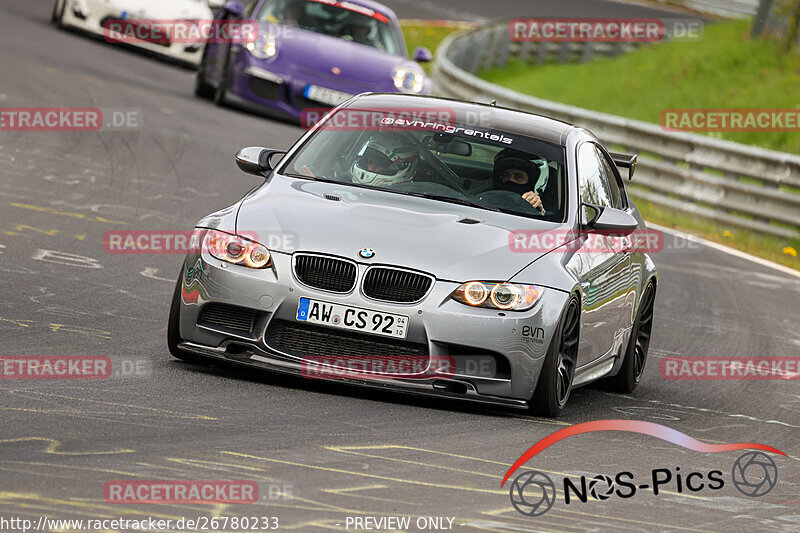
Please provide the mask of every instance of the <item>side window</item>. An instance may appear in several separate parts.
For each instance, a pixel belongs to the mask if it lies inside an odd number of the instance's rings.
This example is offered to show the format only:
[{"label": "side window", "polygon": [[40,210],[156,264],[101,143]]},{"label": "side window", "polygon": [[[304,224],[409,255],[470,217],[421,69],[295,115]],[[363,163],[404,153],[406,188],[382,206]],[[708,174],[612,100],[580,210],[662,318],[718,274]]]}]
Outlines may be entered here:
[{"label": "side window", "polygon": [[625,201],[618,182],[615,172],[611,166],[612,164],[601,150],[595,147],[598,158],[601,160],[609,186],[612,204],[611,206],[615,208],[624,210],[626,208]]},{"label": "side window", "polygon": [[613,195],[609,183],[607,172],[602,160],[593,144],[589,142],[585,142],[579,147],[577,157],[578,173],[581,201],[587,203],[605,207],[613,207]]}]

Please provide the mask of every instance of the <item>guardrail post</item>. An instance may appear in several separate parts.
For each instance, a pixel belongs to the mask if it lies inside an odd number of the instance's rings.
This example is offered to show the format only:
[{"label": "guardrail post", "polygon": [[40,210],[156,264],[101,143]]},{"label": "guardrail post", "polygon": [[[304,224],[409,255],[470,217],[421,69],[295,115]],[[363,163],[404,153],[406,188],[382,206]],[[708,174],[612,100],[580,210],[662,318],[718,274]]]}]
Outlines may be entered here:
[{"label": "guardrail post", "polygon": [[593,56],[594,52],[594,42],[587,42],[582,44],[583,49],[581,55],[581,63],[585,63],[591,60]]},{"label": "guardrail post", "polygon": [[753,24],[751,31],[751,38],[755,39],[762,37],[770,13],[776,0],[761,0]]},{"label": "guardrail post", "polygon": [[499,47],[497,67],[503,70],[506,66],[510,52],[511,42],[507,32],[500,33],[499,31],[495,38],[499,39]]},{"label": "guardrail post", "polygon": [[481,30],[473,34],[469,34],[465,37],[471,41],[467,47],[467,49],[478,50],[472,57],[473,59],[468,69],[469,73],[474,73],[479,69],[485,53],[487,43],[488,33],[486,30]]},{"label": "guardrail post", "polygon": [[536,43],[536,50],[537,54],[536,61],[537,65],[541,65],[547,61],[548,55],[548,43],[540,41]]},{"label": "guardrail post", "polygon": [[497,32],[489,30],[488,38],[483,60],[480,68],[489,69],[493,67],[497,58]]},{"label": "guardrail post", "polygon": [[562,64],[567,62],[569,57],[570,47],[570,43],[565,41],[561,43],[559,51],[558,58],[558,62]]},{"label": "guardrail post", "polygon": [[531,51],[532,45],[531,41],[526,40],[521,43],[518,56],[520,61],[526,62]]}]

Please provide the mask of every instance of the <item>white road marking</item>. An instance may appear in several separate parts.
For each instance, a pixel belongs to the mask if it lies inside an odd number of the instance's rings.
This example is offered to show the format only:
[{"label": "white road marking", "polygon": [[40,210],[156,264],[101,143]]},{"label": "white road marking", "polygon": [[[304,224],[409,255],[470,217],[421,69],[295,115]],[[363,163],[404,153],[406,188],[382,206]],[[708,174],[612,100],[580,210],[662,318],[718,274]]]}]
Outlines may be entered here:
[{"label": "white road marking", "polygon": [[52,263],[72,266],[76,266],[84,268],[101,269],[104,267],[97,260],[90,257],[62,252],[53,250],[42,249],[38,249],[31,259]]},{"label": "white road marking", "polygon": [[647,227],[682,237],[688,240],[700,243],[706,246],[723,252],[752,262],[764,266],[771,268],[796,277],[800,278],[800,271],[791,268],[747,253],[724,245],[716,242],[712,241],[693,235],[671,228],[665,227],[651,222],[647,222]]},{"label": "white road marking", "polygon": [[143,276],[152,279],[169,282],[173,282],[175,280],[166,279],[155,275],[160,271],[157,268],[148,267],[139,273]]}]

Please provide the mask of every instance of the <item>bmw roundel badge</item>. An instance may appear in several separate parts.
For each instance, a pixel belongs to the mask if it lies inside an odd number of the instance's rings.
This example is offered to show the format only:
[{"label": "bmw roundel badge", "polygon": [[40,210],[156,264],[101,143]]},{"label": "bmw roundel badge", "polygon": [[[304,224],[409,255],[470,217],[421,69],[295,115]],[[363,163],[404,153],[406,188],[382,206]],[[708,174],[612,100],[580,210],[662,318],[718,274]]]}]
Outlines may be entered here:
[{"label": "bmw roundel badge", "polygon": [[365,259],[369,259],[375,256],[375,251],[371,248],[364,248],[359,251],[359,256]]}]

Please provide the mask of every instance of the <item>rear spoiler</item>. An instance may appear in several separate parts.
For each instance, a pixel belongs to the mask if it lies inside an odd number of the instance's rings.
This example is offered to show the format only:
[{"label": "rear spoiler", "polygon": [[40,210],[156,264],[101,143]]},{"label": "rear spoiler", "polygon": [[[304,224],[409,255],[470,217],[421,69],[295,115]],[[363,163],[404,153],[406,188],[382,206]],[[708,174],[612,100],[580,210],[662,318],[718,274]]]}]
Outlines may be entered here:
[{"label": "rear spoiler", "polygon": [[638,158],[638,154],[634,154],[632,155],[628,154],[610,153],[611,158],[618,168],[628,168],[628,178],[630,181],[633,177],[637,164]]}]

